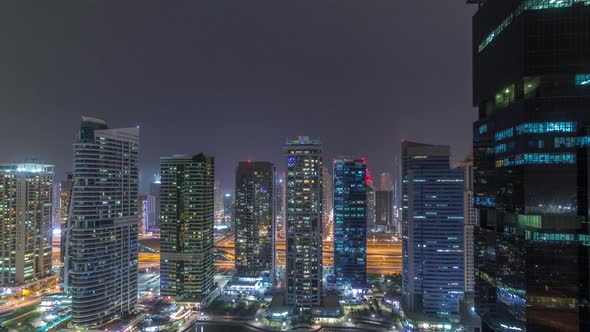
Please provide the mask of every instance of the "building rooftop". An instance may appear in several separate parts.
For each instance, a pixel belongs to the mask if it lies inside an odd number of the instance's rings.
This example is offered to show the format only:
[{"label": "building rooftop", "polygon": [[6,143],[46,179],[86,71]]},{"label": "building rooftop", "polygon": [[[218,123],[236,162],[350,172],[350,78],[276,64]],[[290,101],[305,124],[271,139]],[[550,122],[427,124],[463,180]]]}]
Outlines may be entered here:
[{"label": "building rooftop", "polygon": [[296,139],[291,139],[287,138],[285,145],[286,146],[319,146],[322,144],[321,143],[319,139],[312,139],[308,136],[300,136]]}]

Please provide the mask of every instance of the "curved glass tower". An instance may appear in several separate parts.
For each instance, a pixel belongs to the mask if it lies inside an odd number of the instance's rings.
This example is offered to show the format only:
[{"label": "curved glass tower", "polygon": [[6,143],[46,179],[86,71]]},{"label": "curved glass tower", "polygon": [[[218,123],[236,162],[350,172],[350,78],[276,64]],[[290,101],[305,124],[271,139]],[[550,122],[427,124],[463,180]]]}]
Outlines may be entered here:
[{"label": "curved glass tower", "polygon": [[138,223],[138,166],[139,128],[111,129],[104,120],[83,117],[79,135],[74,147],[73,183],[70,211],[66,232],[65,275],[65,292],[72,294],[72,322],[77,326],[97,326],[117,317],[122,317],[134,310],[137,299]]}]

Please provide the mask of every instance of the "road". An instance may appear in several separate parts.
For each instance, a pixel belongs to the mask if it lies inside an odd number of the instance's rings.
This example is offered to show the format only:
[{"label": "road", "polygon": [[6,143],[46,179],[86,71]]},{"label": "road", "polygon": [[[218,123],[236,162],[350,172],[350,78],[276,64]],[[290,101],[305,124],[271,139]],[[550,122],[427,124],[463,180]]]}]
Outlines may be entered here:
[{"label": "road", "polygon": [[[381,236],[375,239],[371,236],[367,244],[367,269],[369,273],[387,274],[387,275],[401,272],[402,261],[402,250],[400,241],[394,241],[388,236]],[[157,268],[159,264],[159,253],[139,253],[139,267],[143,269],[146,268]],[[229,235],[215,241],[215,248],[232,255],[234,254],[234,240],[233,236]],[[333,247],[332,242],[326,239],[323,246],[324,252],[323,262],[325,266],[333,266]],[[277,252],[279,265],[285,265],[285,239],[277,239]],[[215,265],[218,270],[225,271],[233,269],[234,264],[230,261],[216,260]]]},{"label": "road", "polygon": [[[402,264],[402,253],[401,242],[393,240],[391,235],[370,235],[367,242],[367,269],[368,273],[389,274],[400,273]],[[159,253],[139,253],[139,269],[154,268],[159,268],[159,263],[160,257]],[[230,255],[234,255],[234,239],[233,235],[228,235],[215,240],[215,248]],[[324,240],[323,249],[323,265],[328,266],[333,266],[333,245],[330,237],[327,236]],[[285,238],[277,238],[277,253],[279,265],[285,266]],[[233,269],[234,263],[230,261],[216,260],[215,265],[219,271],[228,271]],[[64,265],[59,261],[59,243],[54,242],[52,257],[54,266],[60,266]],[[332,229],[331,224],[324,228],[330,234]]]}]

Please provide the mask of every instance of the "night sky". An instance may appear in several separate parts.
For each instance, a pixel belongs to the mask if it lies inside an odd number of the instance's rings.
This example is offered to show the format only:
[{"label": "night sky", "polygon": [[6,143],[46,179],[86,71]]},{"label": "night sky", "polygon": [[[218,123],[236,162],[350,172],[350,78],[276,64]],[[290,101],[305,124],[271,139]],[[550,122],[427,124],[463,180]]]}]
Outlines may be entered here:
[{"label": "night sky", "polygon": [[320,138],[324,144],[327,161],[337,155],[364,156],[374,176],[391,169],[402,138],[429,143],[451,144],[454,161],[464,158],[471,140],[471,124],[477,115],[471,104],[471,17],[476,8],[466,5],[464,0],[421,0],[247,1],[243,0],[179,1],[18,1],[0,2],[0,162],[34,158],[57,165],[58,178],[71,169],[72,146],[82,115],[104,118],[114,127],[141,126],[141,176],[143,190],[158,170],[160,156],[204,152],[215,156],[217,176],[227,190],[233,186],[235,168],[240,160],[270,160],[283,171],[282,146],[286,137],[305,135]]}]

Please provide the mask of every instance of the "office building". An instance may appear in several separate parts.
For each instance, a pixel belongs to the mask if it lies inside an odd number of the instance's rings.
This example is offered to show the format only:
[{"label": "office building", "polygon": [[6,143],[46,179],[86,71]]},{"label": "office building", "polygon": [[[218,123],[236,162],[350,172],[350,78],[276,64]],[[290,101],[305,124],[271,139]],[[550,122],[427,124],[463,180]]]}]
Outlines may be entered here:
[{"label": "office building", "polygon": [[225,193],[224,195],[224,199],[223,203],[224,207],[224,221],[225,225],[232,226],[233,226],[234,214],[234,196],[230,193]]},{"label": "office building", "polygon": [[367,240],[366,207],[367,203],[366,184],[366,164],[364,160],[355,160],[348,158],[334,160],[333,167],[333,175],[334,237],[333,243],[334,253],[334,274],[339,288],[356,292],[362,292],[366,287],[366,256]]},{"label": "office building", "polygon": [[214,185],[214,216],[215,225],[218,226],[222,225],[224,222],[224,211],[225,213],[224,204],[224,196],[223,189],[219,180],[215,180]]},{"label": "office building", "polygon": [[274,193],[275,169],[272,163],[248,161],[239,163],[236,173],[235,208],[235,266],[238,276],[247,277],[258,277],[267,273],[271,276],[270,280],[273,280],[275,257],[274,213],[275,201]]},{"label": "office building", "polygon": [[136,309],[138,286],[138,174],[139,128],[110,128],[105,120],[83,116],[77,140],[73,145],[74,154],[73,167],[73,184],[66,233],[65,259],[65,292],[72,296],[71,314],[73,327],[91,327],[100,325],[118,317],[124,317]]},{"label": "office building", "polygon": [[[323,211],[322,213],[323,219],[322,223],[323,227],[329,226],[332,221],[333,213],[333,176],[331,166],[323,168],[322,180],[323,186],[322,190],[323,194],[323,199],[322,203]],[[334,234],[325,234],[323,235],[332,237]]]},{"label": "office building", "polygon": [[385,172],[380,175],[380,190],[383,191],[392,191],[393,189],[393,178],[392,174],[388,172]]},{"label": "office building", "polygon": [[161,174],[161,246],[160,261],[161,295],[174,297],[177,302],[184,303],[199,307],[206,304],[214,290],[214,247],[214,161],[213,157],[201,154],[190,156],[181,155],[170,157],[164,157],[160,158]]},{"label": "office building", "polygon": [[402,277],[403,309],[410,318],[414,313],[448,317],[457,320],[459,313],[459,301],[463,296],[464,285],[463,266],[463,189],[463,170],[449,168],[450,158],[450,150],[448,146],[432,145],[402,141],[402,173],[403,177],[402,194],[403,202]]},{"label": "office building", "polygon": [[54,173],[52,165],[29,163],[1,163],[0,168],[0,287],[11,287],[28,283],[47,277],[51,272],[51,238],[52,234],[51,219],[52,194]]},{"label": "office building", "polygon": [[374,185],[370,174],[370,171],[367,167],[366,172],[366,181],[367,209],[366,213],[367,223],[366,221],[368,232],[376,232],[376,189]]},{"label": "office building", "polygon": [[478,119],[474,124],[474,187],[475,203],[479,211],[480,224],[475,233],[475,309],[482,319],[483,331],[590,331],[590,290],[589,265],[590,233],[588,223],[588,148],[590,141],[590,28],[590,2],[581,0],[544,1],[518,0],[510,1],[488,0],[480,4],[473,18],[473,105],[478,108]]},{"label": "office building", "polygon": [[278,237],[285,238],[285,192],[286,182],[284,179],[284,175],[277,175],[275,182],[275,216],[276,220],[275,225],[275,236]]},{"label": "office building", "polygon": [[322,219],[322,201],[323,197],[322,192],[323,187],[322,180],[323,169],[322,164],[322,146],[318,140],[313,140],[308,137],[300,137],[296,140],[287,140],[284,148],[284,153],[287,161],[286,214],[287,224],[286,247],[286,254],[287,304],[296,307],[302,311],[308,311],[321,305],[322,287]]},{"label": "office building", "polygon": [[68,173],[65,180],[60,181],[59,186],[59,214],[60,222],[59,226],[60,242],[60,262],[64,262],[65,251],[66,237],[65,237],[68,218],[69,218],[69,213],[71,198],[71,194],[73,186],[73,173]]},{"label": "office building", "polygon": [[478,215],[477,210],[474,205],[473,182],[473,161],[472,152],[469,152],[468,156],[458,164],[458,168],[462,169],[464,173],[464,240],[464,252],[465,262],[464,269],[465,291],[466,294],[473,294],[475,282],[474,275],[475,268],[474,265],[474,230],[478,223]]},{"label": "office building", "polygon": [[374,231],[379,232],[388,232],[392,228],[393,206],[393,191],[389,190],[379,190],[375,192],[375,222]]},{"label": "office building", "polygon": [[155,197],[146,193],[140,193],[139,198],[138,222],[139,234],[141,236],[152,236],[152,230],[156,229],[155,224]]},{"label": "office building", "polygon": [[150,192],[149,190],[150,202],[152,204],[154,211],[154,219],[152,223],[151,221],[147,227],[147,231],[153,233],[160,233],[161,215],[160,206],[161,208],[160,200],[161,194],[160,196],[161,176],[162,175],[158,174],[154,176],[154,181],[150,183]]},{"label": "office building", "polygon": [[401,172],[401,160],[399,156],[400,155],[396,155],[394,162],[393,188],[393,220],[395,227],[395,232],[401,234],[402,232],[402,196],[401,191],[402,187]]}]

